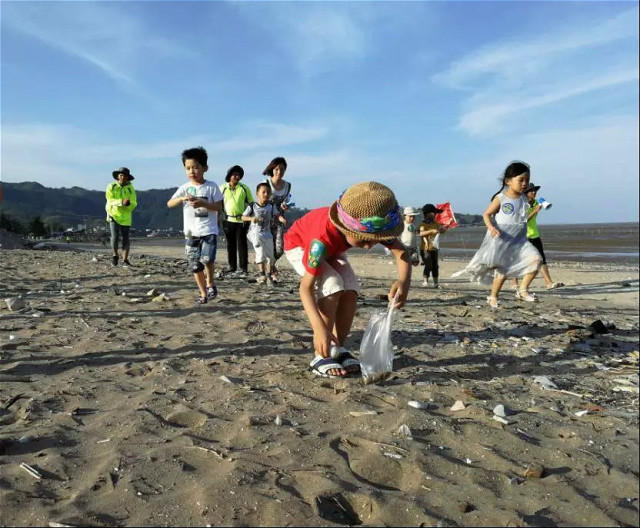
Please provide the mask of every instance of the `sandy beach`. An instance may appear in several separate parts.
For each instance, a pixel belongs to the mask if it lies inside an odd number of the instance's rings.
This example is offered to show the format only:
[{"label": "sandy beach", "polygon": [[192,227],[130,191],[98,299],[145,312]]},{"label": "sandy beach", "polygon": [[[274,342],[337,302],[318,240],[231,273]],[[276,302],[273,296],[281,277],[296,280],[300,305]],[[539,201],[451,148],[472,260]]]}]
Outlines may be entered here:
[{"label": "sandy beach", "polygon": [[[491,311],[486,304],[487,287],[447,278],[464,266],[465,260],[441,261],[441,291],[421,287],[420,268],[415,268],[409,301],[396,317],[392,337],[396,355],[393,374],[385,381],[364,386],[360,378],[320,379],[309,372],[312,338],[297,293],[297,278],[283,262],[284,283],[273,289],[244,280],[221,278],[219,298],[205,306],[194,306],[195,287],[179,247],[132,245],[133,268],[112,268],[107,248],[84,246],[84,251],[0,249],[0,296],[21,301],[0,303],[0,526],[340,526],[638,526],[638,507],[638,267],[603,263],[553,262],[550,272],[567,287],[548,292],[539,278],[532,283],[539,302],[521,303],[506,286],[500,311]],[[362,294],[348,348],[357,352],[370,314],[387,308],[386,294],[396,271],[391,259],[380,254],[356,254],[350,258],[362,281]],[[220,251],[221,266],[226,265],[226,251]]]}]

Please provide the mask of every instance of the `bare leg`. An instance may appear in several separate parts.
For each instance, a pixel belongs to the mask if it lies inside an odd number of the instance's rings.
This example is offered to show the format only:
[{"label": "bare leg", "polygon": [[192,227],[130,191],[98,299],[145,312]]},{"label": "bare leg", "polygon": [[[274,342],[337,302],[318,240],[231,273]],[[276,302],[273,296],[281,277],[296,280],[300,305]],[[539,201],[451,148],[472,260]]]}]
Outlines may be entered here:
[{"label": "bare leg", "polygon": [[[336,317],[339,305],[344,292],[341,291],[318,300],[318,307],[323,320],[328,329],[334,330],[336,322]],[[346,369],[330,369],[328,373],[335,376],[345,376],[347,373]]]},{"label": "bare leg", "polygon": [[345,341],[350,332],[357,305],[357,292],[351,290],[347,290],[342,293],[337,309],[335,321],[335,334],[341,346],[344,346]]},{"label": "bare leg", "polygon": [[[206,285],[211,288],[214,284],[214,272],[215,266],[214,262],[208,262],[205,264],[206,280]],[[206,289],[205,291],[205,296],[206,294]]]},{"label": "bare leg", "polygon": [[129,249],[124,249],[123,252],[123,259],[124,261],[128,261]]},{"label": "bare leg", "polygon": [[545,264],[543,264],[540,269],[540,271],[547,287],[551,286],[553,283],[549,273],[548,266]]},{"label": "bare leg", "polygon": [[502,275],[496,275],[494,278],[492,285],[491,292],[491,297],[497,299],[500,291],[506,279],[506,276]]},{"label": "bare leg", "polygon": [[528,288],[530,284],[533,280],[537,274],[537,271],[533,271],[535,272],[528,273],[523,276],[521,284],[520,291],[528,291]]},{"label": "bare leg", "polygon": [[207,294],[206,289],[206,281],[204,272],[200,271],[201,272],[194,273],[194,278],[200,292],[200,296],[205,298]]}]

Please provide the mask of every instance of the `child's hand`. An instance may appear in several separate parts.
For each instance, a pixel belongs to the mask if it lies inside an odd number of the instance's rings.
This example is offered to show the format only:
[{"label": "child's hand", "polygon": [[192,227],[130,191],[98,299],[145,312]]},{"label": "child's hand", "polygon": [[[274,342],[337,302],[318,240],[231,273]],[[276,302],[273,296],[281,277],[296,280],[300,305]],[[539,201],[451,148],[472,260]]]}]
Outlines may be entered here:
[{"label": "child's hand", "polygon": [[128,206],[130,205],[130,201],[127,197],[127,199],[124,199],[122,203],[123,203],[124,206]]},{"label": "child's hand", "polygon": [[333,334],[325,329],[323,332],[314,332],[314,347],[316,354],[326,358],[330,357],[331,345],[332,341],[338,344],[338,341]]},{"label": "child's hand", "polygon": [[492,226],[489,230],[490,233],[493,238],[500,237],[501,235],[500,231],[495,227]]},{"label": "child's hand", "polygon": [[254,216],[252,219],[252,223],[257,223],[259,222],[259,218]]},{"label": "child's hand", "polygon": [[397,298],[395,301],[395,308],[402,308],[406,301],[408,294],[409,289],[408,285],[400,281],[395,281],[392,285],[388,295],[389,302],[393,302],[397,294]]}]

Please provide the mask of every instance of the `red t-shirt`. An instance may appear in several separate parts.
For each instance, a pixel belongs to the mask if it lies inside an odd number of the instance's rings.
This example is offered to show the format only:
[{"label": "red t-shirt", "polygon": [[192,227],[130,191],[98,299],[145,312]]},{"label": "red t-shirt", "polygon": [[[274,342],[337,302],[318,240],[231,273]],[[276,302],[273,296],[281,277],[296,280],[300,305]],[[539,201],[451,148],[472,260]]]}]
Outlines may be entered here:
[{"label": "red t-shirt", "polygon": [[304,250],[303,261],[304,266],[308,273],[315,276],[322,262],[353,247],[347,243],[344,237],[331,221],[329,217],[329,206],[313,210],[294,222],[284,236],[284,247],[285,251],[299,247]]}]

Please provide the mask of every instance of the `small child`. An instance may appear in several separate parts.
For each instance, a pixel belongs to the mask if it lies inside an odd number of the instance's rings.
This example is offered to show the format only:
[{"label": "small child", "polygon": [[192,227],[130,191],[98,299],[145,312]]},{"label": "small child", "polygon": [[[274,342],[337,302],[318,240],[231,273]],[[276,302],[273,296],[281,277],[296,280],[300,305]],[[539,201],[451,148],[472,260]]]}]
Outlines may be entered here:
[{"label": "small child", "polygon": [[420,253],[424,265],[422,286],[427,288],[430,274],[433,278],[433,288],[439,288],[439,246],[436,238],[447,230],[447,226],[444,226],[435,221],[435,216],[444,210],[436,208],[433,204],[425,204],[422,209],[423,213],[423,222],[419,225],[418,234],[421,238]]},{"label": "small child", "polygon": [[520,289],[516,291],[516,298],[533,303],[537,298],[528,292],[528,287],[536,275],[542,262],[541,255],[534,245],[530,244],[527,239],[527,219],[529,204],[525,192],[528,186],[530,177],[530,166],[523,162],[513,162],[505,169],[500,190],[492,197],[492,201],[483,214],[483,218],[488,230],[480,247],[468,265],[462,270],[452,275],[454,278],[466,273],[479,282],[486,282],[493,276],[491,294],[487,299],[489,306],[494,309],[499,308],[498,295],[507,277],[523,277]]},{"label": "small child", "polygon": [[403,231],[400,236],[400,240],[409,253],[411,262],[413,266],[417,266],[419,262],[417,243],[418,238],[416,234],[416,228],[414,224],[418,211],[410,206],[406,206],[403,211],[404,226]]},{"label": "small child", "polygon": [[186,246],[185,251],[200,294],[196,300],[196,304],[206,304],[208,300],[212,300],[217,297],[218,291],[214,281],[214,265],[217,247],[218,225],[218,212],[222,210],[223,204],[223,197],[216,183],[204,179],[204,174],[208,169],[208,154],[202,146],[182,151],[182,161],[189,181],[180,186],[167,203],[168,208],[172,208],[182,204],[183,208],[183,223],[186,240]]},{"label": "small child", "polygon": [[286,225],[286,219],[280,213],[277,207],[269,202],[271,194],[271,189],[268,183],[262,182],[257,185],[256,190],[256,195],[257,201],[250,204],[244,211],[241,217],[242,221],[253,222],[250,231],[249,238],[254,246],[255,254],[255,261],[259,266],[261,274],[258,279],[259,284],[266,282],[269,287],[273,285],[271,271],[275,263],[274,248],[274,241],[271,226],[274,219]]},{"label": "small child", "polygon": [[360,363],[343,346],[350,332],[357,305],[359,288],[358,280],[346,256],[346,252],[353,247],[368,249],[379,243],[389,248],[395,257],[399,279],[393,283],[388,294],[390,302],[398,295],[395,305],[399,308],[405,304],[410,285],[411,267],[408,252],[397,238],[403,229],[401,211],[392,190],[378,182],[362,182],[349,187],[331,206],[312,210],[294,223],[285,235],[284,240],[285,255],[297,273],[302,276],[299,287],[300,297],[313,332],[314,357],[310,364],[312,372],[321,377],[342,377],[360,372]]}]

